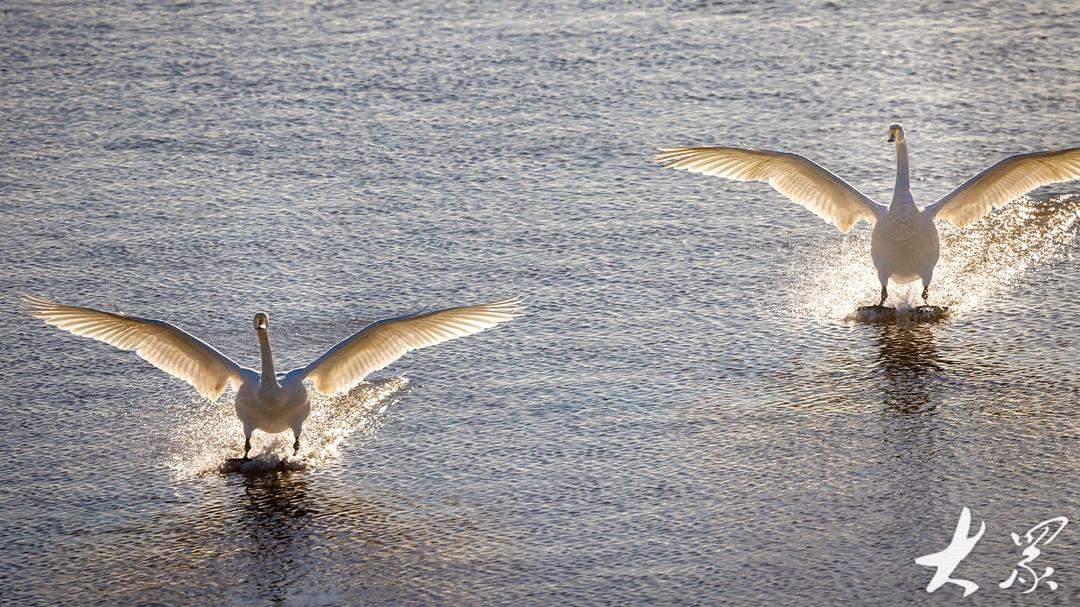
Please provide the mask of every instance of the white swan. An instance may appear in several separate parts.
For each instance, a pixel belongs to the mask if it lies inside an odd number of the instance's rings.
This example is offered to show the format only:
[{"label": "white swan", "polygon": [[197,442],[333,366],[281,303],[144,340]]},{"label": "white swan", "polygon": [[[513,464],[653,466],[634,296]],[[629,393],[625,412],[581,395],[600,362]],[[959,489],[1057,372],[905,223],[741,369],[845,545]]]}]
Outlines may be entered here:
[{"label": "white swan", "polygon": [[892,203],[889,207],[878,204],[839,177],[803,156],[793,153],[730,147],[686,147],[661,149],[657,159],[663,166],[738,180],[766,182],[789,199],[800,204],[846,233],[856,221],[865,220],[874,224],[871,242],[871,253],[881,286],[880,307],[886,301],[889,278],[900,284],[922,278],[924,303],[928,300],[928,289],[939,254],[939,241],[934,218],[945,219],[959,228],[981,218],[991,211],[1041,186],[1080,178],[1080,148],[1015,155],[1004,159],[981,172],[935,203],[920,210],[915,204],[910,189],[907,144],[902,126],[890,125],[888,141],[896,143],[897,171]]},{"label": "white swan", "polygon": [[337,344],[309,365],[281,374],[275,373],[268,331],[268,315],[260,312],[254,316],[254,327],[261,349],[261,373],[242,367],[208,344],[167,322],[60,304],[42,298],[24,295],[23,299],[33,316],[59,328],[131,351],[160,369],[191,384],[206,399],[217,400],[230,382],[236,389],[235,408],[245,433],[244,460],[248,459],[251,435],[256,428],[274,434],[292,429],[294,436],[294,453],[298,452],[301,429],[310,411],[305,380],[311,380],[316,391],[327,394],[344,392],[362,381],[369,374],[387,366],[410,351],[479,332],[524,313],[521,297],[485,304],[451,308],[381,320],[371,324]]}]

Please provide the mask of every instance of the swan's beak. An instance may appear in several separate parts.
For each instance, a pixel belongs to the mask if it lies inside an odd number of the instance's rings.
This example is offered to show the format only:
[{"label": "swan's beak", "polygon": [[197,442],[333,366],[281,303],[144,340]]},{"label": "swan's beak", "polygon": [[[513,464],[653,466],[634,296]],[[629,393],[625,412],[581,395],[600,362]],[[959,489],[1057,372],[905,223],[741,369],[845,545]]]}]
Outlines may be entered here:
[{"label": "swan's beak", "polygon": [[895,131],[890,131],[890,134],[887,140],[887,142],[895,142]]}]

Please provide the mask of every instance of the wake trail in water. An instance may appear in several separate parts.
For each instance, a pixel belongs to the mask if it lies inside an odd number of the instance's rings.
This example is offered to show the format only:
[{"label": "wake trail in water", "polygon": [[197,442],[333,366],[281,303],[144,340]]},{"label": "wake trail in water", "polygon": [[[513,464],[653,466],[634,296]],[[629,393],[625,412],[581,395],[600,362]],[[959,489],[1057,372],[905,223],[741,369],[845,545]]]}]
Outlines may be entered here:
[{"label": "wake trail in water", "polygon": [[382,415],[409,384],[405,377],[395,377],[361,384],[344,395],[329,397],[310,391],[311,412],[303,427],[300,452],[292,456],[292,433],[288,431],[271,435],[256,430],[252,438],[251,461],[241,464],[227,464],[226,460],[243,456],[243,430],[230,398],[187,414],[170,436],[172,457],[170,466],[178,477],[190,477],[216,473],[237,472],[247,473],[280,470],[296,470],[320,466],[339,457],[338,445],[346,438],[357,433],[374,434]]},{"label": "wake trail in water", "polygon": [[[941,243],[941,253],[930,288],[930,304],[949,307],[953,317],[985,308],[1027,276],[1063,259],[1076,249],[1080,227],[1080,195],[1069,194],[1041,200],[1023,198],[960,231],[946,222],[937,222]],[[792,308],[797,314],[825,320],[846,318],[859,306],[877,303],[880,288],[870,256],[870,232],[846,237],[838,247],[834,241],[827,242],[794,271],[795,284],[800,286],[793,290]],[[902,284],[889,283],[890,296],[887,305],[914,306],[921,304],[921,282]]]}]

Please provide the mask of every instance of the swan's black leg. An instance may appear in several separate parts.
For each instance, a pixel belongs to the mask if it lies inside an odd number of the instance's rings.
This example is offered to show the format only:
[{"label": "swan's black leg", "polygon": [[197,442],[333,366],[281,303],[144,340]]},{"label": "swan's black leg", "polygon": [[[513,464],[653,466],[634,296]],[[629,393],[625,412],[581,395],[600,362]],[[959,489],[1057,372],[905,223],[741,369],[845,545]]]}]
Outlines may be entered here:
[{"label": "swan's black leg", "polygon": [[250,440],[250,436],[246,436],[245,439],[243,461],[249,461],[250,459],[248,455],[251,448]]},{"label": "swan's black leg", "polygon": [[928,305],[928,286],[929,285],[925,286],[922,292],[922,297],[924,301],[924,305]]},{"label": "swan's black leg", "polygon": [[884,304],[888,296],[888,294],[886,285],[882,285],[881,290],[881,296],[880,301],[878,305],[880,307],[884,306]]},{"label": "swan's black leg", "polygon": [[300,436],[299,432],[295,432],[295,439],[293,445],[294,450],[294,454],[295,456],[298,452],[300,445],[300,440],[299,436]]}]

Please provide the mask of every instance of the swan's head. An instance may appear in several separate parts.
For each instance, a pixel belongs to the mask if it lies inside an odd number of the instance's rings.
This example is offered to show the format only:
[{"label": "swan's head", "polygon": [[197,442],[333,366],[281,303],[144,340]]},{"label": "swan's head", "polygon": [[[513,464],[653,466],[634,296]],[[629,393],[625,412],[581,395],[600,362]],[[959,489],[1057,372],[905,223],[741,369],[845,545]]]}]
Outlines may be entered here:
[{"label": "swan's head", "polygon": [[904,141],[904,132],[902,127],[898,124],[892,124],[889,128],[889,135],[888,142],[900,142]]},{"label": "swan's head", "polygon": [[269,319],[267,314],[260,312],[255,315],[254,320],[254,329],[257,331],[265,331],[268,329],[268,325]]}]

